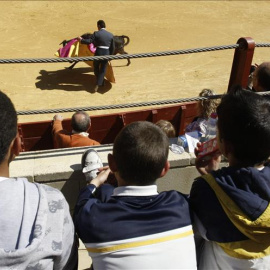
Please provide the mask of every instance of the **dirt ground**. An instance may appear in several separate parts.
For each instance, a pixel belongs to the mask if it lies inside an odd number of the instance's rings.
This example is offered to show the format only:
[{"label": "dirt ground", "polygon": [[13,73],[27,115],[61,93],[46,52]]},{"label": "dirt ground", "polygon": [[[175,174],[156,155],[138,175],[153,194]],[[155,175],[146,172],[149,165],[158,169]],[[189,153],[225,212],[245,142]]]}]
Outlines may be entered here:
[{"label": "dirt ground", "polygon": [[[86,32],[92,32],[96,30],[96,21],[103,18],[107,24],[107,29],[116,35],[129,35],[130,43],[125,49],[130,53],[139,53],[177,50],[210,46],[235,44],[240,37],[250,36],[257,42],[270,42],[269,27],[270,1],[264,1],[0,1],[0,46],[1,58],[52,58],[57,50],[61,41],[75,37]],[[116,84],[108,84],[103,92],[93,93],[94,77],[93,71],[83,62],[79,63],[74,70],[68,70],[69,63],[44,64],[0,64],[0,89],[8,94],[14,102],[17,110],[49,109],[118,104],[173,99],[198,96],[202,88],[210,88],[221,94],[226,93],[234,51],[230,50],[194,54],[138,59],[131,59],[131,65],[127,67],[126,60],[116,60],[112,61],[116,80]],[[255,54],[253,63],[258,63],[269,60],[270,48],[257,48]],[[52,119],[54,114],[44,114],[46,115],[20,116],[18,121],[23,122]],[[100,114],[116,112],[115,110],[90,112],[93,114]],[[64,117],[70,117],[73,113],[65,113]]]}]

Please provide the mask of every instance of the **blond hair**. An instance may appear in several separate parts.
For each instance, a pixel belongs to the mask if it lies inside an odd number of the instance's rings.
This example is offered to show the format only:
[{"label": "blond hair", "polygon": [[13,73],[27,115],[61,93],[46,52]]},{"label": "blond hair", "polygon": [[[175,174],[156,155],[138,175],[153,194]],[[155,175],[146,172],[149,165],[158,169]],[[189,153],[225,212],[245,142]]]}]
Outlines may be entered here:
[{"label": "blond hair", "polygon": [[[218,99],[204,99],[199,102],[200,117],[207,119],[210,117],[211,113],[216,112],[216,109],[219,103],[220,102],[216,100]],[[215,95],[215,93],[213,90],[209,89],[204,89],[200,92],[199,96],[202,97],[206,97]]]}]

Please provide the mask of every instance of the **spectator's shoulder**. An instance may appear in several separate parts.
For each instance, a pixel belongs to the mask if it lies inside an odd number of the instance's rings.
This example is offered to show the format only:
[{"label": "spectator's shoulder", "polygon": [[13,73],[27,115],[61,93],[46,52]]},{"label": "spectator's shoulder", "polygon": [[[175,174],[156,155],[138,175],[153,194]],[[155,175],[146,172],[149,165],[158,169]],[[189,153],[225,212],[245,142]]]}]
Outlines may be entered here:
[{"label": "spectator's shoulder", "polygon": [[50,200],[62,200],[66,202],[66,200],[64,196],[61,191],[57,189],[47,185],[43,184],[38,184],[40,188],[41,189],[46,193],[47,199]]},{"label": "spectator's shoulder", "polygon": [[91,138],[93,145],[101,145],[99,142],[92,139]]},{"label": "spectator's shoulder", "polygon": [[200,190],[204,190],[210,188],[209,184],[206,181],[203,177],[199,177],[195,179],[192,185],[191,189],[191,193],[194,192],[199,191],[200,193]]},{"label": "spectator's shoulder", "polygon": [[171,201],[181,201],[183,203],[187,201],[188,199],[188,195],[175,190],[172,190],[168,191],[164,191],[160,193],[159,192],[160,196],[164,196],[164,198],[166,198]]}]

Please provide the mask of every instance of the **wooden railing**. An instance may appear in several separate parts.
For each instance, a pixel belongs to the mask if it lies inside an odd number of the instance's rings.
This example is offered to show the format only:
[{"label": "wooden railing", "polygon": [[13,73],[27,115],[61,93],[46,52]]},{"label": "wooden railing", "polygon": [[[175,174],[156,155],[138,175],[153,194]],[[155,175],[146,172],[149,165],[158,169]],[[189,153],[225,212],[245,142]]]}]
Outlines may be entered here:
[{"label": "wooden railing", "polygon": [[[89,136],[93,139],[98,141],[102,144],[107,144],[112,143],[119,132],[125,125],[135,121],[149,121],[155,123],[161,119],[170,121],[174,126],[178,135],[183,134],[186,126],[198,115],[197,108],[197,102],[189,102],[187,103],[160,107],[153,109],[147,109],[128,112],[94,116],[91,117],[91,127]],[[41,121],[39,122],[20,123],[18,126],[19,133],[22,143],[22,151],[31,151],[53,149],[54,147],[52,133],[52,121]],[[66,119],[62,122],[64,130],[71,131],[71,119]]]}]

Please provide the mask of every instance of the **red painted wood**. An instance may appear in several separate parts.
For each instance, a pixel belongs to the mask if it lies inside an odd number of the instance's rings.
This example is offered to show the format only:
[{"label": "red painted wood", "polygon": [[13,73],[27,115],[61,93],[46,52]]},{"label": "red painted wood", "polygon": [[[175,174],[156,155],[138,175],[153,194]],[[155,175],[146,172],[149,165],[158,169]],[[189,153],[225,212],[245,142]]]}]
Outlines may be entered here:
[{"label": "red painted wood", "polygon": [[[95,116],[91,116],[91,128],[89,132],[91,138],[96,140],[103,144],[113,143],[114,140],[117,135],[124,126],[135,121],[149,121],[155,123],[159,120],[162,119],[170,121],[174,126],[176,130],[176,134],[183,134],[185,126],[192,121],[197,115],[197,102],[190,102],[180,105],[181,104],[160,107],[153,109],[151,108],[142,110]],[[22,151],[30,151],[52,149],[54,148],[52,134],[52,121],[42,121],[38,122],[21,123],[17,126],[22,140]],[[66,130],[71,131],[71,119],[65,119],[63,122],[63,126]]]},{"label": "red painted wood", "polygon": [[253,39],[249,37],[244,37],[246,38],[240,38],[237,42],[238,45],[239,43],[239,48],[236,49],[234,55],[233,63],[232,65],[230,78],[228,88],[229,92],[231,88],[236,85],[240,85],[245,88],[247,87],[248,79],[249,74],[255,48],[255,43]]}]

